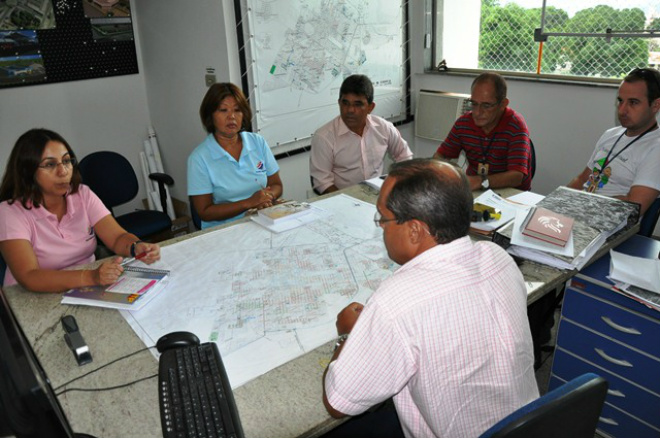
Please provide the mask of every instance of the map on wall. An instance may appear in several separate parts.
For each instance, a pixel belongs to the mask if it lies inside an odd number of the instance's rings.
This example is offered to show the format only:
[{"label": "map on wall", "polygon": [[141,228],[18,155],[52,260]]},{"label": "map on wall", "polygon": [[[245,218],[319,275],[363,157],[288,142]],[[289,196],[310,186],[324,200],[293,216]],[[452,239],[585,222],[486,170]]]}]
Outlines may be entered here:
[{"label": "map on wall", "polygon": [[244,18],[247,22],[244,26],[251,103],[255,112],[255,130],[265,137],[271,147],[307,138],[319,127],[338,115],[339,88],[344,78],[352,74],[366,74],[375,86],[375,114],[391,119],[405,117],[404,92],[405,87],[403,41],[404,30],[402,1],[385,0],[244,0]]}]

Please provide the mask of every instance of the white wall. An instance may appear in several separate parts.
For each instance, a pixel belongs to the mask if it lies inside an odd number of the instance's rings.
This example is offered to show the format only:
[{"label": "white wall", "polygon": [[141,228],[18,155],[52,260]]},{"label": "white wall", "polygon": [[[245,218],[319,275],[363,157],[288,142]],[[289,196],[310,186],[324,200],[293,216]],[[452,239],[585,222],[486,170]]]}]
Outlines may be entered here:
[{"label": "white wall", "polygon": [[[3,174],[11,150],[18,137],[30,128],[41,127],[51,129],[62,135],[69,142],[79,159],[96,150],[111,150],[116,151],[127,157],[139,174],[139,152],[146,137],[149,123],[149,111],[147,103],[141,66],[139,74],[87,80],[1,89],[0,94],[0,133],[2,134],[0,152],[0,164]],[[139,207],[145,193],[141,190],[136,200],[117,209],[117,213],[123,213]],[[139,43],[137,49],[139,67],[140,55]]]}]

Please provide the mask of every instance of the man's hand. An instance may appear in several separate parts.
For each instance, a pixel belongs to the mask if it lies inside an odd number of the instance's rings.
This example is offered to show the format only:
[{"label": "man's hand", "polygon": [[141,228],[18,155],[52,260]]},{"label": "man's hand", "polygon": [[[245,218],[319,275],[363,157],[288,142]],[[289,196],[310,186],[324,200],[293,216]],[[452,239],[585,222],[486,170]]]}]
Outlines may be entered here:
[{"label": "man's hand", "polygon": [[338,335],[347,334],[351,332],[361,312],[364,307],[361,303],[353,302],[347,306],[338,314],[336,324]]}]

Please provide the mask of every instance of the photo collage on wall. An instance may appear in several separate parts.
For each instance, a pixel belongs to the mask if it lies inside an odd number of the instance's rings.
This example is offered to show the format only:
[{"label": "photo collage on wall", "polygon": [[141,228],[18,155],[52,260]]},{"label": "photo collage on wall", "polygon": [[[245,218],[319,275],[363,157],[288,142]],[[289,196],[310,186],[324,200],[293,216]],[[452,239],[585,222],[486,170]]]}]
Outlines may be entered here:
[{"label": "photo collage on wall", "polygon": [[52,2],[51,0],[28,0],[0,1],[0,86],[14,85],[25,83],[40,82],[45,80],[46,73],[38,39],[36,29],[50,29],[56,26]]},{"label": "photo collage on wall", "polygon": [[0,88],[116,75],[137,73],[130,0],[0,0]]}]

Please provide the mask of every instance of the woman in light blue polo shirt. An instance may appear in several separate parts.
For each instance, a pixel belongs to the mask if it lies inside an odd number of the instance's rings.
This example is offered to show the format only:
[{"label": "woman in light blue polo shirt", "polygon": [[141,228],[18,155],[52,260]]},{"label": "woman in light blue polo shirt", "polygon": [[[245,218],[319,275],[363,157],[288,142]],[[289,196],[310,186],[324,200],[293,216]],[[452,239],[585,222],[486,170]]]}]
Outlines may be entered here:
[{"label": "woman in light blue polo shirt", "polygon": [[216,83],[210,87],[200,106],[200,116],[203,124],[209,135],[192,153],[188,159],[188,193],[195,209],[202,220],[202,229],[210,227],[243,217],[247,210],[269,207],[282,195],[283,187],[279,174],[279,167],[268,145],[262,136],[250,132],[252,113],[249,105],[241,90],[232,83]]}]

